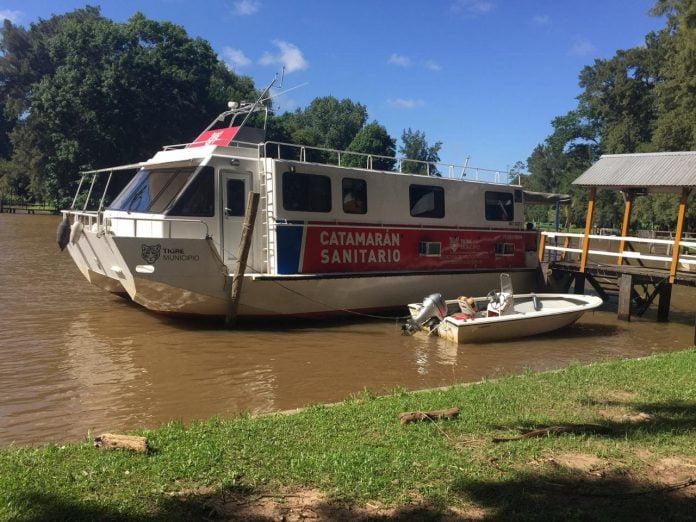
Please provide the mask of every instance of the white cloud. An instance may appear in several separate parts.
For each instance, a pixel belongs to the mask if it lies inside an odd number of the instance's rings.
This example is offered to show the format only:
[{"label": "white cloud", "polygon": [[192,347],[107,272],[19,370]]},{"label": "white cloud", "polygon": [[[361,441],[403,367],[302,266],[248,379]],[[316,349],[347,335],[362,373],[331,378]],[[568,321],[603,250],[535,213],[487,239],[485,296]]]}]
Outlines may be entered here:
[{"label": "white cloud", "polygon": [[273,43],[280,50],[279,54],[273,54],[269,52],[264,53],[259,62],[262,65],[270,65],[279,64],[284,66],[288,74],[298,70],[306,70],[309,66],[309,62],[305,59],[301,50],[293,44],[280,40],[274,40]]},{"label": "white cloud", "polygon": [[251,61],[241,50],[233,48],[227,46],[223,48],[222,53],[225,62],[229,67],[233,68],[241,68],[250,65]]},{"label": "white cloud", "polygon": [[532,18],[532,22],[536,25],[541,26],[547,26],[551,24],[551,17],[548,15],[537,15]]},{"label": "white cloud", "polygon": [[387,98],[387,104],[393,107],[399,108],[410,109],[420,106],[424,105],[424,101],[419,99],[399,98]]},{"label": "white cloud", "polygon": [[403,67],[407,67],[411,65],[412,61],[410,57],[394,53],[389,57],[388,62],[390,64],[397,65]]},{"label": "white cloud", "polygon": [[252,0],[240,0],[233,3],[234,9],[233,8],[234,13],[241,16],[250,15],[256,13],[259,9],[261,5],[260,1]]},{"label": "white cloud", "polygon": [[0,21],[8,20],[16,25],[24,14],[23,12],[15,10],[4,9],[0,11]]},{"label": "white cloud", "polygon": [[451,6],[452,11],[457,12],[461,12],[473,15],[485,14],[495,9],[496,5],[494,2],[486,0],[455,0]]},{"label": "white cloud", "polygon": [[425,68],[432,71],[438,71],[442,70],[442,66],[435,62],[431,60],[427,60],[424,64]]},{"label": "white cloud", "polygon": [[584,57],[593,53],[596,51],[596,47],[587,39],[582,38],[576,40],[570,50],[571,55]]}]

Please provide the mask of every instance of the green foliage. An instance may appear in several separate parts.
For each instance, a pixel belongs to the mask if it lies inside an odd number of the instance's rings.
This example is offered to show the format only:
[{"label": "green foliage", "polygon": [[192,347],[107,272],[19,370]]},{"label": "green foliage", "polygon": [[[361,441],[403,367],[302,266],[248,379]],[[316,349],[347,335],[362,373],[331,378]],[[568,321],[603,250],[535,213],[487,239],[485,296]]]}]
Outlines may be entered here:
[{"label": "green foliage", "polygon": [[6,20],[2,32],[0,67],[0,96],[3,100],[6,117],[16,119],[9,135],[12,146],[12,162],[30,181],[30,192],[37,197],[65,201],[71,194],[78,170],[87,167],[95,168],[136,161],[150,156],[164,144],[190,141],[220,110],[227,100],[247,97],[253,93],[253,83],[249,78],[236,76],[224,66],[206,41],[189,37],[181,26],[150,20],[138,12],[125,23],[115,23],[101,16],[98,8],[88,7],[32,24],[29,29],[14,26]]},{"label": "green foliage", "polygon": [[431,146],[427,142],[424,132],[420,131],[414,131],[410,128],[404,130],[401,136],[401,145],[398,149],[404,158],[431,163],[431,165],[427,165],[423,163],[411,162],[402,160],[402,172],[426,175],[440,175],[434,164],[440,161],[439,152],[443,142],[437,142]]},{"label": "green foliage", "polygon": [[[537,146],[528,159],[528,169],[531,175],[525,183],[532,190],[572,193],[574,202],[568,216],[570,224],[581,225],[584,221],[585,190],[572,187],[571,182],[603,154],[696,149],[696,0],[658,0],[651,14],[668,16],[665,29],[645,35],[645,46],[617,51],[613,58],[596,60],[581,71],[578,83],[584,91],[579,95],[577,109],[552,120],[554,131],[543,143]],[[669,229],[674,227],[676,199],[669,196],[649,196],[637,200],[633,213],[634,226]],[[599,191],[594,223],[603,227],[617,227],[622,209],[619,194]],[[691,204],[687,220],[687,228],[696,228],[696,210]],[[529,218],[539,217],[549,209],[534,209],[529,210]]]},{"label": "green foliage", "polygon": [[[358,132],[349,145],[346,150],[366,154],[373,154],[377,156],[387,156],[391,158],[395,157],[395,148],[396,142],[388,133],[385,127],[374,121],[364,127]],[[372,168],[380,170],[394,170],[395,160],[382,158],[372,158]],[[343,164],[350,166],[367,167],[367,157],[354,155],[347,155]]]},{"label": "green foliage", "polygon": [[[305,109],[299,109],[270,118],[268,140],[339,150],[394,157],[395,152],[395,141],[383,126],[376,121],[367,124],[367,110],[365,106],[348,99],[339,100],[331,96],[315,98]],[[338,162],[337,154],[307,150],[306,155],[307,161]],[[367,158],[359,155],[342,155],[341,165],[368,168]],[[372,169],[393,170],[395,160],[372,158]],[[282,153],[284,157],[293,157],[293,151],[286,147]]]}]

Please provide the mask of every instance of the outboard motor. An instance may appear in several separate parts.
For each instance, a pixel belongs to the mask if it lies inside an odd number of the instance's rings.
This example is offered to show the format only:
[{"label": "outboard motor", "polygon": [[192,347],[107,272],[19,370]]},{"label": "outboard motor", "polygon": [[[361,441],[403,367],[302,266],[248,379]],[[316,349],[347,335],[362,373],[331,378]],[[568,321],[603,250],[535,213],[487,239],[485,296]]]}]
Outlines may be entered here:
[{"label": "outboard motor", "polygon": [[447,316],[447,306],[443,296],[439,293],[434,293],[424,298],[421,309],[416,316],[409,319],[402,327],[402,333],[405,335],[412,335],[427,323],[432,320],[438,323],[442,321]]},{"label": "outboard motor", "polygon": [[63,220],[59,224],[57,230],[57,244],[62,252],[68,244],[70,240],[71,230],[69,218],[67,213],[63,215]]}]

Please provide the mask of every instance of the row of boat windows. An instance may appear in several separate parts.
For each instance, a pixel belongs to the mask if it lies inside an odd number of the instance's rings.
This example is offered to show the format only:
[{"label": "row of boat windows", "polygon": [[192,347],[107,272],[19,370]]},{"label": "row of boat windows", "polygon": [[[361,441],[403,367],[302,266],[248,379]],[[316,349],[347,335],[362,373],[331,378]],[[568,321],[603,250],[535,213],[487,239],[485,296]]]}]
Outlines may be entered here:
[{"label": "row of boat windows", "polygon": [[[322,175],[285,172],[282,177],[283,187],[282,192],[284,209],[288,211],[303,212],[332,212],[331,178]],[[427,218],[445,218],[445,195],[443,187],[435,185],[419,184],[409,184],[410,215],[414,217]],[[342,191],[342,209],[345,214],[366,214],[368,210],[368,195],[366,180],[346,177],[341,179]],[[521,191],[517,199],[511,192],[486,191],[484,196],[485,200],[485,218],[491,221],[514,221],[514,200],[521,201]]]},{"label": "row of boat windows", "polygon": [[[214,168],[206,165],[193,178],[196,167],[189,167],[173,169],[140,170],[133,179],[108,208],[114,210],[156,213],[192,217],[213,217],[215,209],[214,184]],[[284,172],[282,176],[282,205],[286,211],[327,213],[332,211],[331,178],[324,175]],[[422,218],[445,218],[445,194],[442,186],[424,184],[410,184],[409,189],[410,216]],[[368,214],[368,192],[366,179],[343,177],[341,181],[342,211],[347,214]],[[514,201],[518,198],[509,192],[485,191],[485,218],[491,221],[514,221]],[[246,189],[244,181],[230,178],[226,183],[225,212],[227,216],[244,216]]]}]

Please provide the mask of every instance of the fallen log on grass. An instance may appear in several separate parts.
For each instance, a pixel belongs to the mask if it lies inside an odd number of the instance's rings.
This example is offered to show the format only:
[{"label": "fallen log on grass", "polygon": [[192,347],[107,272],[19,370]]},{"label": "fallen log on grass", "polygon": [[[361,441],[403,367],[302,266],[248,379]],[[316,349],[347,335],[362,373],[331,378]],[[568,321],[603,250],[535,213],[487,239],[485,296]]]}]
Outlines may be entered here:
[{"label": "fallen log on grass", "polygon": [[141,453],[146,453],[149,449],[146,437],[136,436],[105,433],[94,438],[95,447],[107,449],[125,449]]},{"label": "fallen log on grass", "polygon": [[403,412],[399,414],[399,419],[401,424],[425,420],[429,420],[433,421],[445,418],[448,419],[452,419],[458,417],[460,409],[456,407],[447,409],[439,410],[408,412]]}]

